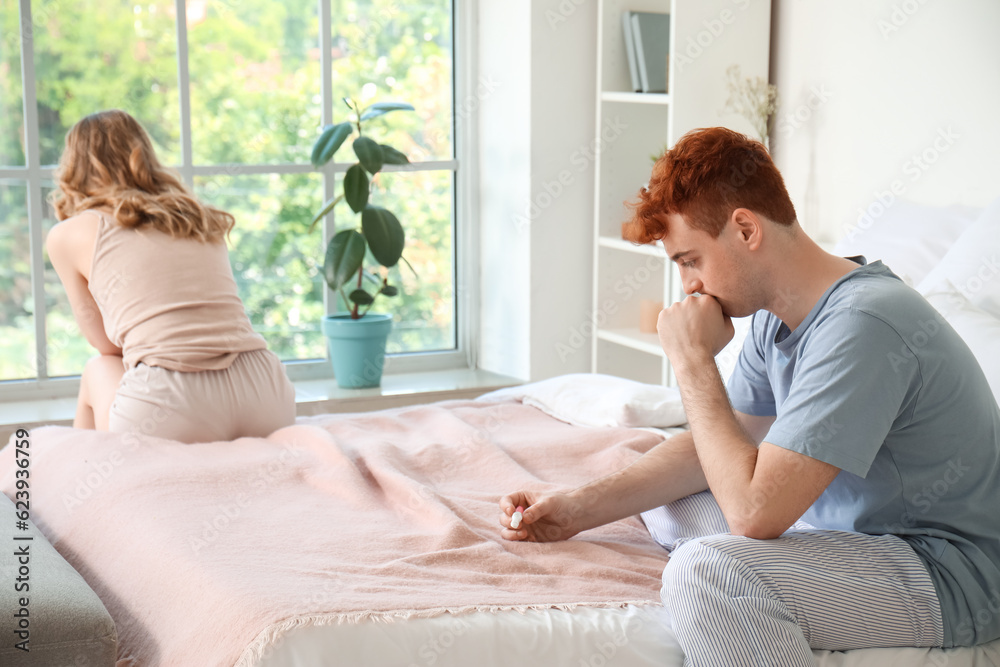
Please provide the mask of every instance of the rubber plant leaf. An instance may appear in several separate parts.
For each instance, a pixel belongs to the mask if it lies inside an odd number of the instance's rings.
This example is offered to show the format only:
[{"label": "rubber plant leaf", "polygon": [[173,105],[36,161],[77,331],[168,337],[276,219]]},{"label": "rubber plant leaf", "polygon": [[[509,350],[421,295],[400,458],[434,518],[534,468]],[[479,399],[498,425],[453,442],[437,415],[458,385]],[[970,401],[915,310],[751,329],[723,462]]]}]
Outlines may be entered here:
[{"label": "rubber plant leaf", "polygon": [[314,167],[319,167],[327,163],[333,156],[336,151],[344,142],[351,133],[352,127],[348,121],[326,127],[323,132],[314,144],[311,156],[311,162]]},{"label": "rubber plant leaf", "polygon": [[311,223],[308,232],[312,233],[316,225],[325,215],[329,213],[338,202],[345,198],[343,194],[342,194],[335,197],[326,203],[322,209],[314,218]]},{"label": "rubber plant leaf", "polygon": [[364,168],[359,164],[355,164],[349,168],[345,174],[344,181],[344,193],[346,201],[352,210],[356,213],[361,212],[367,204],[369,196],[369,180]]},{"label": "rubber plant leaf", "polygon": [[383,155],[381,147],[378,143],[368,137],[360,136],[354,140],[353,145],[354,151],[363,167],[371,174],[375,174],[379,172],[383,165]]},{"label": "rubber plant leaf", "polygon": [[350,293],[348,298],[354,303],[361,306],[368,305],[374,302],[374,297],[364,290],[359,288],[354,290]]},{"label": "rubber plant leaf", "polygon": [[364,236],[355,229],[341,231],[335,234],[328,245],[324,265],[324,278],[331,289],[336,291],[349,282],[355,279],[356,275],[362,264],[365,255],[366,243]]},{"label": "rubber plant leaf", "polygon": [[401,165],[408,164],[409,161],[406,155],[394,148],[385,144],[381,144],[380,147],[382,151],[383,160],[384,164]]},{"label": "rubber plant leaf", "polygon": [[379,263],[386,267],[391,267],[396,265],[401,257],[405,241],[405,235],[401,223],[392,213],[385,209],[380,207],[369,205],[362,212],[362,231],[372,254]]},{"label": "rubber plant leaf", "polygon": [[363,121],[381,116],[392,111],[401,110],[414,110],[413,106],[407,103],[397,102],[381,102],[370,105],[361,115],[359,119]]}]

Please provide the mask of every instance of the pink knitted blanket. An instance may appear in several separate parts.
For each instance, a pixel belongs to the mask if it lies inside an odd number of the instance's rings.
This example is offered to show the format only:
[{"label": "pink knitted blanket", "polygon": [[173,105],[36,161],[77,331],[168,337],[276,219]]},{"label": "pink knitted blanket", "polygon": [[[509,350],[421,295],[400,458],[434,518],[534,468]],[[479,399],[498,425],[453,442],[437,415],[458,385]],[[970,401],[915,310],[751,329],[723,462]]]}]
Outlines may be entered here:
[{"label": "pink knitted blanket", "polygon": [[[250,665],[284,632],[296,626],[470,611],[656,602],[666,555],[635,517],[552,544],[512,543],[499,538],[499,496],[521,488],[571,488],[621,468],[662,439],[639,430],[573,427],[522,404],[455,401],[372,413],[305,418],[268,438],[190,445],[152,438],[46,427],[31,433],[32,519],[103,600],[116,623],[120,640],[119,665]],[[11,446],[0,452],[0,488],[13,497],[15,473]]]}]

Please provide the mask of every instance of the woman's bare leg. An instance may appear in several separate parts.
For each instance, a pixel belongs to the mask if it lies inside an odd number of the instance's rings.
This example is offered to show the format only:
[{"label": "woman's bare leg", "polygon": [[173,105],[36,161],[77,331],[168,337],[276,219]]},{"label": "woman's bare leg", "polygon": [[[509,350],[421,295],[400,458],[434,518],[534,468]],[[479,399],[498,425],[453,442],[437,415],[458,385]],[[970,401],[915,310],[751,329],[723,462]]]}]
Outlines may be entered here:
[{"label": "woman's bare leg", "polygon": [[117,355],[100,355],[89,360],[86,364],[81,378],[76,415],[73,426],[78,428],[108,430],[110,408],[124,372],[124,365],[122,357]]}]

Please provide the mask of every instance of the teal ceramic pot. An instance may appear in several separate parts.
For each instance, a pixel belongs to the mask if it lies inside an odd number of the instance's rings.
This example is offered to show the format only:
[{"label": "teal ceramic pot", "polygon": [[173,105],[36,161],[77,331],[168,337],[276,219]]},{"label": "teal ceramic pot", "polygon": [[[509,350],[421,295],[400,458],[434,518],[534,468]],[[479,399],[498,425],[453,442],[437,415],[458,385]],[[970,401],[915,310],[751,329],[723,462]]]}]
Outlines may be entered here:
[{"label": "teal ceramic pot", "polygon": [[339,313],[335,315],[325,316],[322,321],[322,331],[328,340],[330,353],[336,379],[340,387],[347,388],[375,387],[380,385],[384,361],[386,341],[392,327],[392,315],[371,312],[359,319],[353,320],[348,313]]}]

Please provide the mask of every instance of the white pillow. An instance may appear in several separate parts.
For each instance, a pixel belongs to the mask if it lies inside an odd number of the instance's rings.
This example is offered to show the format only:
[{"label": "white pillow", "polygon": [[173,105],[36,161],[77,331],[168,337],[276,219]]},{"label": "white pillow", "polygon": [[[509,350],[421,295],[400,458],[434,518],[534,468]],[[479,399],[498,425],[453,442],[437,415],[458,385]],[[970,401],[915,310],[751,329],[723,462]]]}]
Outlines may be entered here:
[{"label": "white pillow", "polygon": [[562,421],[579,426],[602,427],[668,427],[683,425],[686,421],[679,391],[675,388],[647,384],[609,375],[584,373],[563,375],[545,380],[499,390],[482,395],[477,400],[495,401],[506,400],[521,400],[523,404],[531,405]]},{"label": "white pillow", "polygon": [[995,316],[1000,318],[1000,197],[987,207],[973,224],[967,228],[938,264],[919,284],[917,289],[924,295],[947,288],[946,281],[956,288],[975,306]]},{"label": "white pillow", "polygon": [[991,389],[998,402],[1000,402],[1000,319],[978,308],[945,280],[940,289],[928,294],[926,298],[963,339],[971,350],[985,373]]},{"label": "white pillow", "polygon": [[978,210],[960,206],[936,207],[920,205],[897,198],[886,207],[874,201],[867,210],[859,211],[859,217],[833,249],[833,253],[842,256],[864,255],[869,262],[880,260],[911,286],[918,284],[940,262],[951,246],[975,220]]}]

